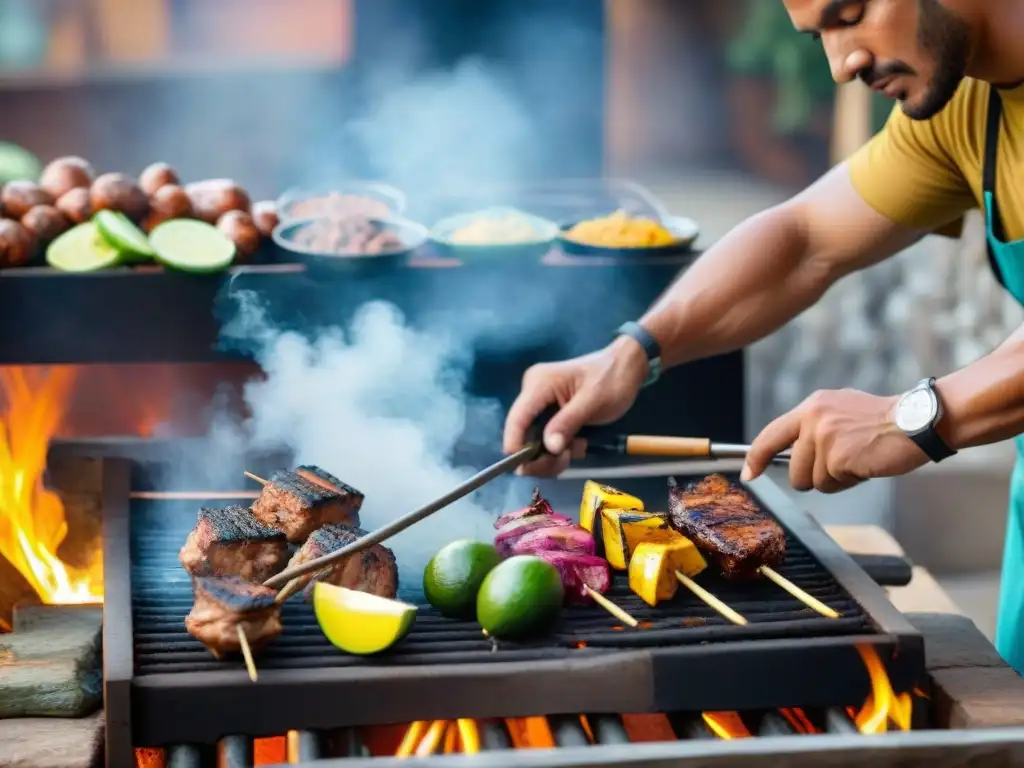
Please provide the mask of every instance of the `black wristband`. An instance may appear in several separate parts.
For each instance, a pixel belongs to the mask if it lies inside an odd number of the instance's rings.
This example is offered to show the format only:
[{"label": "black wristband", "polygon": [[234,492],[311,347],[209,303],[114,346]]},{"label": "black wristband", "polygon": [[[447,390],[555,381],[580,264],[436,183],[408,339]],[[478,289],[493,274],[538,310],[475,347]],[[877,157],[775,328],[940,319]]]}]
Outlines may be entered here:
[{"label": "black wristband", "polygon": [[621,325],[616,331],[615,336],[625,335],[637,341],[644,350],[648,362],[649,370],[643,386],[648,386],[659,379],[661,372],[661,352],[659,344],[652,334],[651,334],[638,323],[632,320]]}]

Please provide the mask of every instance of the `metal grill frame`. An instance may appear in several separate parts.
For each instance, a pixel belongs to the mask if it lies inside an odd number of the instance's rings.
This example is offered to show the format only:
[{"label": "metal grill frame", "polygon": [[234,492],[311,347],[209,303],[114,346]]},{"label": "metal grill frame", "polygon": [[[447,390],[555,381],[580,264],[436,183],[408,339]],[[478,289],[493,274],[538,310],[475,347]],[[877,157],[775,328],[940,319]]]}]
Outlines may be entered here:
[{"label": "metal grill frame", "polygon": [[238,670],[134,676],[130,530],[130,461],[110,457],[104,460],[104,558],[105,566],[104,651],[108,765],[133,765],[133,747],[189,743],[213,743],[226,734],[275,735],[289,729],[323,729],[429,719],[512,717],[582,711],[601,713],[770,708],[795,704],[811,708],[863,701],[870,689],[860,656],[849,651],[858,644],[875,646],[896,689],[909,690],[925,678],[923,637],[887,599],[883,590],[835,543],[811,516],[794,505],[777,485],[763,476],[749,485],[759,503],[796,537],[859,605],[877,629],[875,634],[797,639],[736,641],[705,646],[641,648],[555,661],[442,664],[404,667],[360,667],[261,671],[258,687],[269,689],[274,708],[259,707],[250,693],[254,685]]}]

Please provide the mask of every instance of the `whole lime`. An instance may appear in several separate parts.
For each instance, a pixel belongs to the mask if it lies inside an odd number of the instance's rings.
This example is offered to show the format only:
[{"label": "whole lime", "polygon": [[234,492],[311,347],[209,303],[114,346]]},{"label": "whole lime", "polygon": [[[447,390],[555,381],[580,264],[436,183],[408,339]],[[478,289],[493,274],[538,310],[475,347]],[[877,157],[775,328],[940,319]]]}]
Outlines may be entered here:
[{"label": "whole lime", "polygon": [[502,562],[488,574],[480,588],[476,605],[477,619],[486,632],[495,638],[516,639],[538,634],[550,628],[560,616],[564,597],[564,588],[559,574],[555,567],[542,558],[534,556],[514,556]]},{"label": "whole lime", "polygon": [[459,540],[446,545],[429,561],[424,571],[423,587],[426,598],[433,607],[448,618],[473,619],[476,613],[477,593],[486,576],[502,559],[493,545],[473,540]]}]

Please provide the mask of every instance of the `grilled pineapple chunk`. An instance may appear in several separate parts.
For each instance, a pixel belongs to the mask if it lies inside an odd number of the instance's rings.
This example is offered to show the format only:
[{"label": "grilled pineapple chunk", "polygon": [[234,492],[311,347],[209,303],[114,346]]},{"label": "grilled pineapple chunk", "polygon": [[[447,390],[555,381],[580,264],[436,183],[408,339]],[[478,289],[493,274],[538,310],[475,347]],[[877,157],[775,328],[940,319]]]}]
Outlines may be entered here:
[{"label": "grilled pineapple chunk", "polygon": [[604,509],[600,511],[604,556],[613,569],[626,570],[630,559],[630,554],[637,544],[661,529],[668,530],[663,518],[651,513],[634,510]]},{"label": "grilled pineapple chunk", "polygon": [[584,486],[580,509],[580,525],[594,536],[597,547],[596,554],[601,555],[603,551],[602,546],[603,527],[601,522],[602,518],[602,510],[636,510],[641,511],[645,508],[642,500],[612,487],[588,479]]},{"label": "grilled pineapple chunk", "polygon": [[674,531],[670,532],[675,535],[666,541],[645,541],[638,544],[630,560],[628,577],[630,588],[647,603],[653,607],[659,602],[670,599],[675,595],[678,585],[676,570],[691,578],[703,571],[708,565],[692,542]]}]

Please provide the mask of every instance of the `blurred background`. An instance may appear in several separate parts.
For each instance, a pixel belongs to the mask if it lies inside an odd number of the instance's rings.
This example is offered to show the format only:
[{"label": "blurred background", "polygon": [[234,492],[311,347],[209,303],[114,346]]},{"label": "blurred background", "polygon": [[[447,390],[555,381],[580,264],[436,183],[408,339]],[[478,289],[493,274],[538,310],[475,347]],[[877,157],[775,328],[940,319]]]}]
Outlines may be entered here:
[{"label": "blurred background", "polygon": [[[288,186],[314,182],[325,170],[354,177],[386,177],[406,188],[444,181],[445,172],[422,158],[457,150],[486,165],[511,142],[465,140],[510,129],[526,113],[537,150],[493,164],[506,176],[591,177],[606,175],[636,179],[654,191],[669,211],[699,221],[705,247],[747,215],[784,199],[865,142],[890,110],[858,84],[835,89],[818,43],[793,33],[780,2],[739,0],[308,0],[0,0],[0,141],[0,169],[26,162],[18,147],[45,161],[62,154],[82,154],[98,168],[135,172],[156,159],[168,161],[186,177],[226,176],[243,179],[254,198],[274,197]],[[986,264],[980,218],[971,216],[960,240],[930,238],[896,259],[841,282],[818,307],[748,351],[746,416],[749,435],[818,388],[852,386],[880,393],[903,391],[924,376],[939,376],[990,351],[1024,316],[994,283]],[[975,450],[906,479],[873,482],[840,497],[800,496],[824,522],[875,523],[893,532],[913,559],[931,568],[986,631],[991,631],[1012,449],[996,446]],[[416,101],[446,103],[427,132],[407,112]],[[425,72],[457,73],[435,87],[423,87]],[[403,146],[404,154],[374,150],[386,143]]]}]

